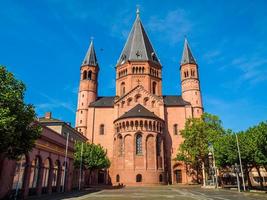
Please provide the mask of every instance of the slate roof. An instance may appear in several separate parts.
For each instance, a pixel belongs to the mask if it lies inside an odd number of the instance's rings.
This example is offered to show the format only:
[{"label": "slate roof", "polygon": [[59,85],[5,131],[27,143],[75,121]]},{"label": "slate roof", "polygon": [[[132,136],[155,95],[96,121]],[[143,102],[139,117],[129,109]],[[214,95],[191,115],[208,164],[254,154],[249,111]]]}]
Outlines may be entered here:
[{"label": "slate roof", "polygon": [[137,117],[154,118],[160,119],[159,117],[152,112],[151,112],[143,106],[140,104],[137,105],[127,112],[125,113],[116,120],[116,121],[120,119],[129,118]]},{"label": "slate roof", "polygon": [[66,123],[64,121],[57,119],[53,118],[49,118],[42,117],[38,118],[38,121],[41,123],[48,123],[52,122],[61,123]]},{"label": "slate roof", "polygon": [[112,96],[108,97],[98,97],[96,101],[92,102],[89,106],[90,107],[112,107],[114,106],[114,102],[115,96]]},{"label": "slate roof", "polygon": [[190,103],[184,100],[183,100],[182,96],[170,95],[164,95],[163,97],[164,105],[169,106],[181,106],[190,105]]},{"label": "slate roof", "polygon": [[156,63],[160,65],[160,63],[155,51],[153,48],[151,43],[145,31],[139,16],[139,11],[137,11],[137,15],[134,23],[122,52],[117,63],[117,65],[123,64],[127,61],[151,61]]},{"label": "slate roof", "polygon": [[196,64],[195,58],[194,58],[190,48],[189,45],[189,44],[186,38],[185,37],[184,46],[181,62],[181,65],[186,64]]},{"label": "slate roof", "polygon": [[91,39],[90,45],[87,52],[82,64],[82,66],[85,65],[96,66],[98,65],[95,51],[93,43],[93,42]]},{"label": "slate roof", "polygon": [[[169,106],[181,106],[190,105],[190,103],[183,100],[181,96],[175,95],[164,95],[163,97],[164,105]],[[114,106],[114,102],[115,96],[112,96],[108,97],[98,97],[96,101],[92,102],[89,106],[90,107],[112,107]]]}]

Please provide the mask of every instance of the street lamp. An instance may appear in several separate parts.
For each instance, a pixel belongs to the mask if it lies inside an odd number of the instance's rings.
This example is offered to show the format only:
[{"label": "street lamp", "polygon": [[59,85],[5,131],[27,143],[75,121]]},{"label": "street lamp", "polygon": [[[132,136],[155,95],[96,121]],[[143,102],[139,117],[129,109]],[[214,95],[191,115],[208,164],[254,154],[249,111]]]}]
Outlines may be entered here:
[{"label": "street lamp", "polygon": [[209,156],[212,156],[212,169],[213,181],[214,183],[214,176],[215,178],[215,187],[218,188],[218,181],[217,170],[215,161],[215,157],[213,145],[210,143],[209,146],[209,151],[210,149]]},{"label": "street lamp", "polygon": [[240,185],[239,176],[240,170],[239,172],[239,167],[236,162],[234,166],[233,164],[232,167],[233,171],[236,175],[237,184],[238,188],[238,192],[240,192]]},{"label": "street lamp", "polygon": [[244,179],[244,175],[242,165],[241,157],[239,145],[239,142],[237,134],[235,134],[236,138],[237,147],[238,151],[239,161],[240,167],[242,178],[243,190],[246,191],[246,188]]}]

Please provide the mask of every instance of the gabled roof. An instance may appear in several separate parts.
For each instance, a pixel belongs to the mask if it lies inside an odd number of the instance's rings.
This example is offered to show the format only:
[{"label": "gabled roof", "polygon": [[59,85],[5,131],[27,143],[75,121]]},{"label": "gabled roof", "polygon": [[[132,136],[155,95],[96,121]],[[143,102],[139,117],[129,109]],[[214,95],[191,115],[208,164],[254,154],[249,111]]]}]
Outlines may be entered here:
[{"label": "gabled roof", "polygon": [[127,112],[125,113],[116,120],[116,121],[122,119],[127,118],[140,117],[151,118],[155,118],[160,119],[159,117],[152,112],[151,112],[143,106],[140,104],[137,105]]},{"label": "gabled roof", "polygon": [[187,39],[185,37],[184,46],[183,53],[181,61],[181,65],[188,64],[197,64],[189,46]]},{"label": "gabled roof", "polygon": [[[181,97],[183,96],[173,95],[164,95],[163,98],[164,105],[169,106],[183,106],[190,105],[190,103],[186,101]],[[92,102],[89,106],[90,107],[114,107],[114,104],[115,96],[111,96],[109,97],[98,97],[96,101]]]},{"label": "gabled roof", "polygon": [[97,66],[98,65],[95,51],[93,43],[93,42],[91,39],[90,45],[87,52],[82,64],[82,66],[87,65],[93,66]]},{"label": "gabled roof", "polygon": [[151,61],[156,63],[160,65],[160,64],[159,60],[145,31],[139,16],[139,11],[137,11],[137,15],[134,23],[127,40],[122,52],[117,63],[117,65],[123,64],[127,61]]},{"label": "gabled roof", "polygon": [[169,106],[181,106],[190,105],[190,103],[184,100],[183,100],[182,96],[170,95],[166,95],[164,96],[163,97],[164,105]]},{"label": "gabled roof", "polygon": [[113,96],[109,96],[111,97],[98,97],[96,101],[92,102],[89,106],[90,107],[113,107],[114,105],[114,101],[115,97]]}]

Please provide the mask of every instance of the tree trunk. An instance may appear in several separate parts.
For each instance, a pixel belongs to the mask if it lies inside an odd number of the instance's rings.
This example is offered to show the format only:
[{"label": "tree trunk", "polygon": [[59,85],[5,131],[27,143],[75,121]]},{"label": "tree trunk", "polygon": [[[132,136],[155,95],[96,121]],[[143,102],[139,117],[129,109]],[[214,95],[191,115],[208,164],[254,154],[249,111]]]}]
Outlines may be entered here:
[{"label": "tree trunk", "polygon": [[196,177],[196,181],[199,185],[201,182],[199,176],[200,172],[199,174],[200,167],[199,169],[199,164],[197,164],[196,169],[196,174],[197,172]]},{"label": "tree trunk", "polygon": [[244,167],[246,168],[243,170],[245,170],[245,174],[247,177],[248,182],[248,186],[251,190],[252,186],[252,185],[249,174],[249,170],[248,167]]},{"label": "tree trunk", "polygon": [[206,184],[206,178],[205,169],[205,165],[203,161],[202,162],[202,173],[203,185],[205,188]]},{"label": "tree trunk", "polygon": [[260,172],[260,168],[258,167],[256,167],[260,180],[260,184],[261,188],[264,188],[263,183],[263,179]]}]

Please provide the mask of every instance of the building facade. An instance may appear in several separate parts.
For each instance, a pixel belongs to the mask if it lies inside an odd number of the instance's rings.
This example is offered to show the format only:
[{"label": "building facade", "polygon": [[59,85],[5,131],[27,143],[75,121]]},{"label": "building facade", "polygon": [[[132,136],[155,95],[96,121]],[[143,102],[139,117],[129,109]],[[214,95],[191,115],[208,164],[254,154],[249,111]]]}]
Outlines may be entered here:
[{"label": "building facade", "polygon": [[101,144],[107,151],[108,156],[111,161],[111,166],[106,175],[111,184],[138,185],[176,183],[190,183],[193,178],[186,166],[180,162],[174,161],[180,144],[183,140],[180,134],[180,130],[183,129],[187,118],[196,117],[200,117],[203,112],[198,66],[193,56],[187,40],[185,40],[183,52],[180,67],[177,67],[177,73],[180,69],[182,95],[166,95],[162,94],[162,66],[158,57],[147,35],[140,19],[139,13],[137,10],[137,16],[121,54],[116,65],[116,95],[107,97],[98,96],[98,76],[100,69],[92,40],[80,69],[80,85],[78,95],[78,102],[76,116],[76,129],[88,138],[89,141],[97,144]]},{"label": "building facade", "polygon": [[34,148],[28,153],[22,156],[20,161],[5,159],[0,173],[0,199],[22,199],[35,195],[48,194],[65,191],[71,191],[73,184],[73,178],[74,168],[73,164],[74,154],[74,141],[68,141],[68,148],[65,147],[67,143],[66,138],[49,128],[37,122],[36,123],[40,125],[42,129],[41,136],[36,140]]}]

